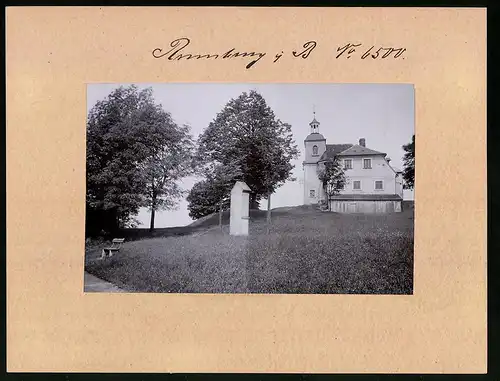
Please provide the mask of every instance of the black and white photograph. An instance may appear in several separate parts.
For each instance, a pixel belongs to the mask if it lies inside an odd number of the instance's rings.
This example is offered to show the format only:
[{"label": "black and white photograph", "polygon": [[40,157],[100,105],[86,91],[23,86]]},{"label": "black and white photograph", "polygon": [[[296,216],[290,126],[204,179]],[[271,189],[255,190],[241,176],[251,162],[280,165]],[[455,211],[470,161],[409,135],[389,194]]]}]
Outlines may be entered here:
[{"label": "black and white photograph", "polygon": [[413,84],[273,83],[96,83],[87,85],[85,246],[84,292],[239,294],[366,294],[413,295],[414,276],[415,100]]}]

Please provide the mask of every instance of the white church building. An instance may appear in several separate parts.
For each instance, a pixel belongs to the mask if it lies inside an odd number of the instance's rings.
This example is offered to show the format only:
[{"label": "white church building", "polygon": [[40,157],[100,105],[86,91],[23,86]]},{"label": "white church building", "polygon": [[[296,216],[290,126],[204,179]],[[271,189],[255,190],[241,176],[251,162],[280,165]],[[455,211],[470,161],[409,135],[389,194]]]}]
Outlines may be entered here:
[{"label": "white church building", "polygon": [[323,135],[319,133],[319,123],[315,117],[310,124],[312,132],[304,139],[305,149],[305,158],[303,162],[304,182],[304,204],[309,205],[327,201],[323,187],[317,173],[327,160],[337,156],[343,166],[346,179],[346,184],[339,194],[331,196],[329,202],[331,211],[345,213],[381,213],[402,212],[403,188],[402,172],[390,165],[390,160],[385,153],[368,148],[364,138],[360,138],[358,144],[327,144],[326,140]]}]

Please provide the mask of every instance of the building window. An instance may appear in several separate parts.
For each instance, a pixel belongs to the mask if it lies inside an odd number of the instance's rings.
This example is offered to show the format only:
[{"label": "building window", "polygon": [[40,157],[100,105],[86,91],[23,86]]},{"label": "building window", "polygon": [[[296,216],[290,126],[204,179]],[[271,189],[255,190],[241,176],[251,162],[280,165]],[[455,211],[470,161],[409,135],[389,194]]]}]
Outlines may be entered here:
[{"label": "building window", "polygon": [[356,190],[360,190],[361,188],[361,182],[360,180],[357,180],[353,181],[353,189]]},{"label": "building window", "polygon": [[383,182],[384,181],[379,180],[375,181],[375,190],[383,190]]},{"label": "building window", "polygon": [[314,198],[315,196],[315,190],[310,190],[310,198]]},{"label": "building window", "polygon": [[371,163],[371,159],[363,159],[363,168],[366,169],[370,169],[372,168]]},{"label": "building window", "polygon": [[344,169],[352,169],[352,159],[345,159],[344,162]]},{"label": "building window", "polygon": [[313,155],[318,155],[318,147],[319,146],[315,145],[313,147]]}]

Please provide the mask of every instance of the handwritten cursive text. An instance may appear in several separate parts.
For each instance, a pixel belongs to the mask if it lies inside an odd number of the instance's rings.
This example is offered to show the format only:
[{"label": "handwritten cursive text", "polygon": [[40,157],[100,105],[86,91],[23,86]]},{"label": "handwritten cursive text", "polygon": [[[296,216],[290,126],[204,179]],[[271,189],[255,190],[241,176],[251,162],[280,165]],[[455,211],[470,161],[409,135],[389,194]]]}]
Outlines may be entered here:
[{"label": "handwritten cursive text", "polygon": [[[268,52],[244,50],[238,50],[234,47],[230,49],[217,52],[210,52],[196,53],[189,51],[191,40],[186,37],[173,39],[166,48],[157,47],[150,52],[155,59],[165,59],[169,61],[188,61],[192,60],[213,61],[234,61],[239,58],[247,59],[245,68],[250,69],[258,62],[268,54]],[[405,59],[406,48],[400,47],[385,47],[381,45],[365,45],[361,43],[345,43],[339,44],[333,54],[336,60],[340,61],[346,59],[355,58],[367,61],[380,60],[392,60]],[[269,52],[270,57],[275,57],[270,60],[273,64],[284,61],[291,56],[295,59],[312,60],[309,58],[317,53],[311,54],[320,44],[314,40],[310,40],[300,45],[300,49],[286,51],[279,49],[275,54],[273,51]]]},{"label": "handwritten cursive text", "polygon": [[203,59],[210,60],[225,59],[229,59],[242,57],[243,58],[249,57],[253,59],[246,65],[246,69],[249,69],[256,63],[266,55],[266,53],[253,51],[251,52],[245,52],[237,51],[233,48],[221,53],[206,53],[202,54],[198,53],[185,53],[185,49],[191,42],[189,38],[183,37],[173,40],[170,44],[170,49],[164,52],[162,48],[155,48],[152,52],[153,57],[157,59],[167,57],[165,58],[171,61],[175,60],[179,61],[184,59],[189,60],[194,59],[198,60]]}]

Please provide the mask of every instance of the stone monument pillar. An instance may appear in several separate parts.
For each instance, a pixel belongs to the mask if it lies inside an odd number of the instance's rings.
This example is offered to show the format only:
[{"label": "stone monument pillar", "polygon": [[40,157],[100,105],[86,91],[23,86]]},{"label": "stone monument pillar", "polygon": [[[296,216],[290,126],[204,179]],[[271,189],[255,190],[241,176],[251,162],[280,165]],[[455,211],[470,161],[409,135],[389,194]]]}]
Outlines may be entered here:
[{"label": "stone monument pillar", "polygon": [[230,209],[230,235],[248,235],[249,229],[249,206],[250,198],[249,198],[251,191],[247,184],[243,182],[237,181],[231,190]]}]

